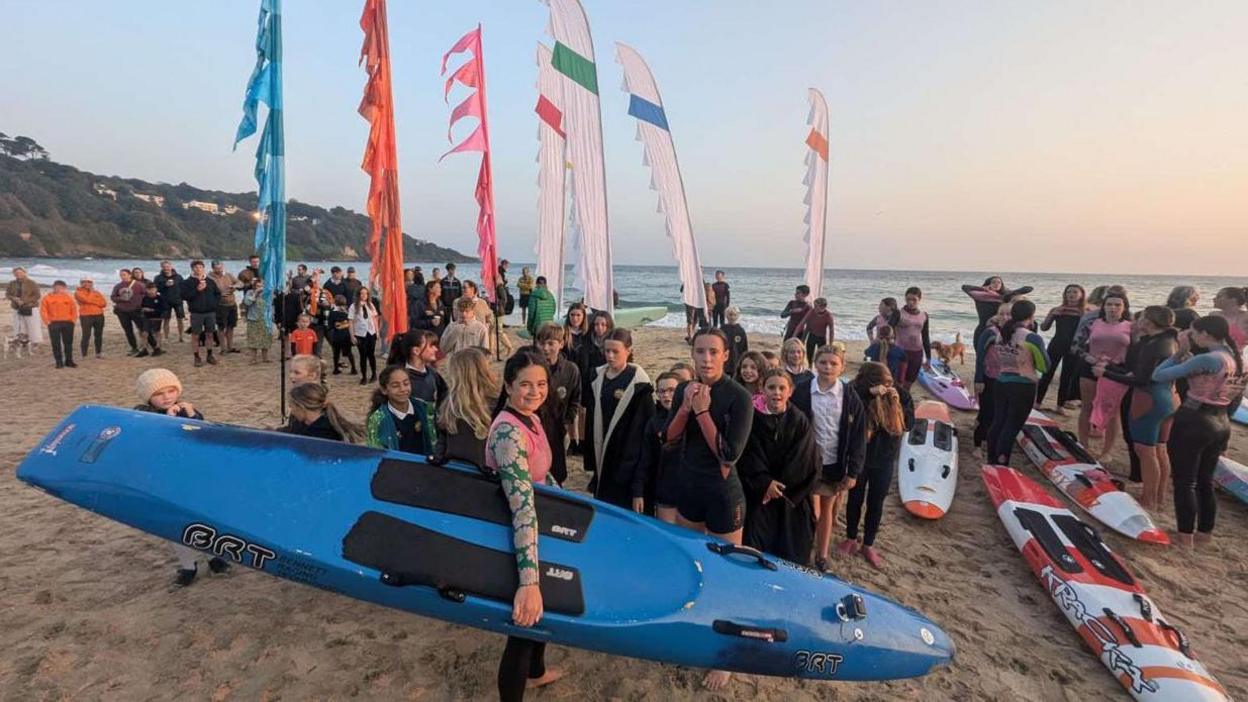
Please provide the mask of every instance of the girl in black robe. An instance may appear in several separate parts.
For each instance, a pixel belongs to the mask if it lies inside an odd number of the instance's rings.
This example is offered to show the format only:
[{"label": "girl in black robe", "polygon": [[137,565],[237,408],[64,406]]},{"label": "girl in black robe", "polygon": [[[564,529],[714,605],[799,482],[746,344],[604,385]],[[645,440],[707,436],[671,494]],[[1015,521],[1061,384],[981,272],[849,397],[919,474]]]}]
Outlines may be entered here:
[{"label": "girl in black robe", "polygon": [[793,389],[792,378],[783,370],[770,370],[764,375],[763,384],[767,412],[756,410],[746,450],[737,465],[747,502],[747,511],[743,537],[744,544],[796,563],[809,566],[814,542],[815,522],[811,495],[821,470],[819,454],[810,422],[804,413],[789,404]]},{"label": "girl in black robe", "polygon": [[584,459],[585,470],[594,474],[587,488],[596,498],[641,513],[653,514],[654,485],[647,482],[648,473],[643,462],[646,425],[656,412],[652,385],[644,369],[631,363],[632,337],[628,329],[617,329],[607,334],[602,343],[605,361],[591,382],[586,407],[587,438]]}]

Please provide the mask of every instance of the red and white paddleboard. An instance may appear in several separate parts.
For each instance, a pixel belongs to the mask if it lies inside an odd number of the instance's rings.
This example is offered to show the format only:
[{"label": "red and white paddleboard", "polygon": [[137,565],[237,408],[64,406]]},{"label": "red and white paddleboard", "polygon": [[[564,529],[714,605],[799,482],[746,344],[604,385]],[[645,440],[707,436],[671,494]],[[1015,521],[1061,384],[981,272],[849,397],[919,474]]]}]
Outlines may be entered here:
[{"label": "red and white paddleboard", "polygon": [[1062,429],[1057,423],[1040,412],[1033,410],[1018,437],[1018,443],[1032,462],[1059,490],[1093,517],[1118,533],[1143,542],[1168,545],[1170,541],[1168,535],[1156,526],[1151,517],[1129,493],[1125,492],[1103,467],[1090,455],[1073,434]]},{"label": "red and white paddleboard", "polygon": [[1192,654],[1186,635],[1170,625],[1121,560],[1100,539],[1095,530],[1074,516],[1037,483],[1007,466],[983,466],[983,480],[1005,528],[1046,591],[1094,653],[1135,699],[1155,701],[1229,701],[1227,692]]},{"label": "red and white paddleboard", "polygon": [[899,495],[906,509],[916,516],[928,519],[939,519],[948,512],[956,490],[958,475],[958,438],[946,404],[938,401],[922,401],[915,410],[915,424],[902,443],[898,457],[898,473]]}]

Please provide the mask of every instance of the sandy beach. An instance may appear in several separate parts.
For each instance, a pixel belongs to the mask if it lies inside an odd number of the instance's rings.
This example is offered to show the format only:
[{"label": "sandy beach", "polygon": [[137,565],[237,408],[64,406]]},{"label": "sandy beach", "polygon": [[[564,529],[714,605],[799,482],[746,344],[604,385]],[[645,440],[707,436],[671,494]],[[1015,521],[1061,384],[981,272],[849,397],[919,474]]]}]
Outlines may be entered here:
[{"label": "sandy beach", "polygon": [[[260,427],[278,425],[277,364],[249,365],[246,355],[231,355],[218,367],[192,368],[189,344],[169,343],[170,354],[157,360],[126,358],[120,330],[111,314],[107,319],[105,360],[85,359],[76,370],[54,370],[47,347],[37,357],[0,360],[0,393],[5,399],[0,432],[0,681],[3,699],[213,700],[376,699],[439,700],[492,699],[503,637],[390,610],[238,568],[222,576],[202,575],[190,589],[173,589],[174,562],[164,542],[52,498],[14,480],[14,468],[60,418],[82,403],[134,406],[134,379],[143,368],[161,365],[178,373],[192,402],[211,420]],[[979,464],[970,453],[971,413],[956,413],[962,443],[960,488],[949,516],[935,523],[911,518],[891,495],[878,544],[887,562],[880,572],[858,559],[832,561],[834,574],[918,608],[949,632],[959,648],[954,664],[923,679],[875,684],[819,683],[739,675],[723,693],[704,693],[699,671],[552,646],[547,663],[568,670],[565,680],[529,696],[535,700],[957,699],[1088,700],[1128,697],[1051,603],[1000,525],[979,478]],[[1248,545],[1248,507],[1221,492],[1214,543],[1195,554],[1137,543],[1101,530],[1108,545],[1122,555],[1162,610],[1190,637],[1195,652],[1234,697],[1248,698]],[[688,356],[677,330],[642,328],[636,335],[636,361],[653,374]],[[331,377],[334,401],[361,419],[368,391],[351,375]],[[1248,460],[1248,427],[1236,425],[1230,455]],[[587,477],[575,464],[570,487],[583,487]],[[1014,465],[1039,477],[1019,450]],[[1158,519],[1166,529],[1174,526],[1170,505]],[[754,348],[776,348],[776,340],[755,338]],[[851,345],[851,374],[862,350]]]}]

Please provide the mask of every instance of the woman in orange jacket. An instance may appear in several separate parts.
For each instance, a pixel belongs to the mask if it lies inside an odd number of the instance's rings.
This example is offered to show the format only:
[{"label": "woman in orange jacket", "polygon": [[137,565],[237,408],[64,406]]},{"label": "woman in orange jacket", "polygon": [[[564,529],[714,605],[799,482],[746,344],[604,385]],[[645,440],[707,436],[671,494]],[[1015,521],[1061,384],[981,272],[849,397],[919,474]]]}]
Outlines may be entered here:
[{"label": "woman in orange jacket", "polygon": [[68,367],[73,368],[77,367],[73,361],[72,352],[74,328],[78,315],[77,306],[64,281],[56,280],[53,285],[53,291],[42,299],[40,306],[40,314],[48,329],[56,368]]},{"label": "woman in orange jacket", "polygon": [[103,294],[94,288],[93,279],[85,278],[80,281],[80,285],[74,294],[74,299],[78,306],[78,313],[82,332],[80,350],[82,357],[86,357],[88,352],[90,339],[94,335],[95,354],[97,359],[102,357],[102,340],[107,302]]}]

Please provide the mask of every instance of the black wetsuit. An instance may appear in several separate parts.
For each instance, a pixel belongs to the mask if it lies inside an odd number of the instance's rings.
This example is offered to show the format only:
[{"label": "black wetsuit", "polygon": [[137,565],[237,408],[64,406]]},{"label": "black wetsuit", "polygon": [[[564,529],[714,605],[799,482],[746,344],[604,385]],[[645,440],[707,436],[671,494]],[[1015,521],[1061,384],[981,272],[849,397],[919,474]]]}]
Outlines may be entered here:
[{"label": "black wetsuit", "polygon": [[1178,350],[1177,330],[1167,329],[1155,334],[1141,337],[1130,345],[1122,365],[1106,366],[1104,377],[1127,386],[1128,390],[1120,404],[1122,435],[1130,457],[1130,480],[1137,483],[1142,481],[1141,464],[1134,444],[1141,443],[1150,446],[1167,442],[1172,415],[1165,416],[1170,408],[1164,403],[1155,402],[1151,391],[1163,392],[1166,398],[1173,392],[1167,387],[1154,387],[1151,378],[1156,367],[1174,354]]},{"label": "black wetsuit", "polygon": [[[1036,404],[1042,403],[1059,364],[1061,365],[1057,402],[1058,406],[1079,398],[1079,381],[1078,362],[1072,352],[1075,333],[1082,315],[1077,313],[1056,315],[1051,323],[1056,326],[1056,330],[1046,349],[1053,364],[1041,378],[1038,385]],[[1047,331],[1049,326],[1041,326],[1042,330]]]},{"label": "black wetsuit", "polygon": [[729,356],[725,368],[725,373],[735,377],[742,355],[749,350],[747,333],[740,324],[721,323],[720,327],[728,338],[729,344]]},{"label": "black wetsuit", "polygon": [[975,339],[986,326],[991,318],[996,315],[1002,303],[1007,302],[1015,296],[1027,294],[1033,291],[1033,286],[1023,286],[1015,290],[1002,289],[994,293],[982,286],[964,285],[960,288],[974,300],[978,321],[971,338]]},{"label": "black wetsuit", "polygon": [[715,327],[720,327],[724,326],[726,309],[730,306],[730,285],[726,282],[717,282],[711,284],[715,299],[715,303],[712,309],[712,319],[711,324]]},{"label": "black wetsuit", "polygon": [[812,305],[808,302],[794,299],[789,301],[780,314],[780,317],[788,320],[786,326],[784,334],[784,340],[794,337],[796,329],[808,312],[812,309]]},{"label": "black wetsuit", "polygon": [[[689,521],[706,524],[708,531],[719,534],[731,533],[743,527],[745,515],[745,498],[736,467],[748,441],[754,414],[751,395],[743,386],[725,375],[710,387],[711,402],[708,413],[718,432],[718,451],[713,451],[704,437],[696,415],[690,412],[682,435],[681,464],[682,481],[678,508],[682,516]],[[682,405],[688,382],[677,387],[672,406],[678,408]],[[720,469],[725,465],[731,467],[726,479]]]},{"label": "black wetsuit", "polygon": [[[904,434],[893,436],[881,430],[877,430],[866,443],[862,472],[855,485],[849,492],[846,510],[847,539],[856,540],[865,502],[866,508],[862,542],[864,546],[872,546],[882,521],[885,500],[890,490],[900,444]],[[899,386],[897,390],[905,416],[904,427],[907,433],[914,425],[914,407],[910,394]],[[859,397],[865,405],[870,399]]]},{"label": "black wetsuit", "polygon": [[656,412],[646,424],[642,448],[642,467],[646,473],[646,484],[653,487],[652,500],[657,507],[676,508],[680,494],[680,465],[681,453],[678,445],[669,445],[666,439],[666,435],[670,413],[660,405],[656,405]]}]

